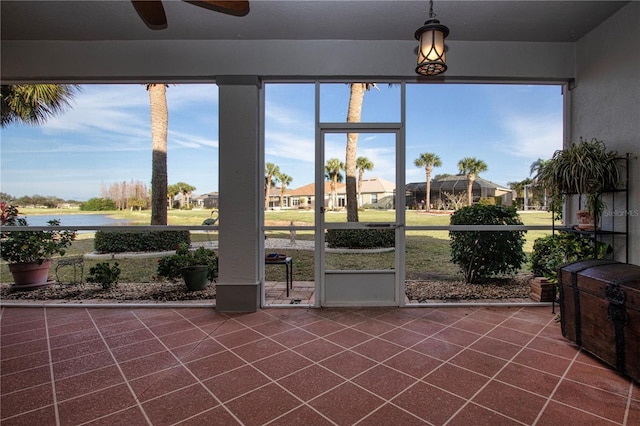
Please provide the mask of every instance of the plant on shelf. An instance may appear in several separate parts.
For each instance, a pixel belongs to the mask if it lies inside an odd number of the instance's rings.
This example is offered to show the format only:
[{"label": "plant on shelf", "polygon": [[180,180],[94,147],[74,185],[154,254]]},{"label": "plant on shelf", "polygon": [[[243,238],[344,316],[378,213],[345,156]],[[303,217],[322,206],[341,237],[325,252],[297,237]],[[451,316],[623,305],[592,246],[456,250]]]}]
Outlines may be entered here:
[{"label": "plant on shelf", "polygon": [[200,290],[205,288],[209,281],[213,281],[217,278],[218,268],[218,258],[215,251],[200,247],[192,251],[186,243],[180,243],[177,248],[175,254],[159,259],[157,273],[159,277],[163,277],[173,281],[183,278],[190,290]]},{"label": "plant on shelf", "polygon": [[538,179],[539,185],[547,189],[551,196],[554,212],[558,217],[565,195],[578,195],[584,203],[592,221],[592,225],[585,225],[582,219],[582,224],[585,228],[595,226],[605,206],[601,198],[601,193],[618,188],[620,181],[620,171],[618,165],[619,154],[615,151],[608,151],[603,141],[593,138],[590,142],[580,137],[580,142],[572,145],[565,149],[556,151],[539,172]]},{"label": "plant on shelf", "polygon": [[[76,237],[75,231],[53,229],[41,231],[1,231],[0,236],[0,257],[8,263],[14,278],[14,288],[22,290],[32,289],[52,284],[48,280],[48,274],[51,263],[51,258],[56,254],[62,256],[66,253],[66,248],[70,246]],[[19,215],[18,208],[3,202],[0,205],[0,215],[2,226],[28,226],[27,220]],[[51,226],[59,226],[59,220],[52,220],[47,222]]]}]

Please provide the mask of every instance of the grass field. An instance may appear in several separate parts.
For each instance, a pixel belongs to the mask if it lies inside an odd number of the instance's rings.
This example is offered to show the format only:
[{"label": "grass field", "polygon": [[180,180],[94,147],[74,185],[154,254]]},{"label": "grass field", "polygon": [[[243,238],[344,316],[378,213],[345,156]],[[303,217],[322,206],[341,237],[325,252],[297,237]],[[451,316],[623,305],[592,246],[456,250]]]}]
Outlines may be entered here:
[{"label": "grass field", "polygon": [[[462,276],[450,261],[449,238],[448,231],[444,230],[422,231],[407,229],[406,234],[405,270],[407,279],[432,279],[459,280]],[[393,268],[395,252],[369,254],[326,254],[326,269],[370,269]],[[118,260],[122,272],[120,282],[151,282],[156,280],[155,276],[158,258]],[[265,213],[265,226],[287,226],[293,221],[296,226],[314,226],[314,212],[293,210],[291,211],[269,211]],[[286,254],[292,254],[296,280],[314,281],[314,252],[309,250],[288,250]],[[210,210],[169,210],[167,222],[171,225],[201,225],[202,221],[210,216]],[[449,224],[449,214],[426,214],[411,210],[406,212],[406,226],[445,226]],[[141,225],[149,224],[150,219],[150,211],[96,212]],[[81,233],[68,251],[67,256],[78,256],[93,251],[93,233]],[[551,214],[544,212],[526,212],[520,215],[522,222],[527,226],[542,225],[551,226]],[[394,211],[361,211],[359,221],[378,222],[394,222]],[[85,213],[77,210],[20,209],[21,213],[29,216],[38,214],[57,215]],[[552,231],[527,231],[524,252],[531,253],[534,240],[550,233]],[[218,236],[217,232],[193,232],[191,241],[208,241],[217,240]],[[268,266],[266,270],[266,280],[283,280],[281,268],[276,266]],[[4,283],[13,281],[4,260],[0,266],[0,281]],[[333,222],[346,222],[346,214],[332,212],[327,214],[325,220]],[[297,230],[297,240],[314,240],[314,231]],[[289,231],[266,231],[269,238],[289,238]],[[72,279],[72,269],[64,267],[60,271],[60,277],[63,282]],[[95,260],[86,260],[84,273],[86,277],[90,267],[99,262]]]}]

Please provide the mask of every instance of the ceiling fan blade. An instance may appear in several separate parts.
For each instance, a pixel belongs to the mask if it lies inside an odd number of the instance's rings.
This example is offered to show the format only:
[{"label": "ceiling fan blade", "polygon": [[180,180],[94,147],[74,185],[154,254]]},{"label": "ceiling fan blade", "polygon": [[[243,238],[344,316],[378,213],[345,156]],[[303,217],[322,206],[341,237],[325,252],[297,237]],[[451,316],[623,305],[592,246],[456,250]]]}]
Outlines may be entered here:
[{"label": "ceiling fan blade", "polygon": [[149,28],[153,30],[161,30],[167,28],[167,19],[161,0],[132,0],[132,3],[136,11],[140,17]]},{"label": "ceiling fan blade", "polygon": [[189,0],[183,0],[194,5],[218,12],[236,16],[245,16],[250,12],[249,1],[240,1],[242,0],[232,1],[202,0],[201,1]]}]

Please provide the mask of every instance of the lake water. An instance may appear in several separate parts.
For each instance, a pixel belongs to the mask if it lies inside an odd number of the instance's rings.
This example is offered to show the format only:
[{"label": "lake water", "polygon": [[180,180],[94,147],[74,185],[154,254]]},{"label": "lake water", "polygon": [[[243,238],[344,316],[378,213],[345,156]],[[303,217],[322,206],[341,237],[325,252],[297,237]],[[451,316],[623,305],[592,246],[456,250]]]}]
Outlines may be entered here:
[{"label": "lake water", "polygon": [[103,214],[63,214],[59,215],[25,215],[29,226],[46,226],[48,221],[56,219],[60,220],[60,225],[65,226],[105,226],[128,225],[132,223],[119,219],[115,219]]}]

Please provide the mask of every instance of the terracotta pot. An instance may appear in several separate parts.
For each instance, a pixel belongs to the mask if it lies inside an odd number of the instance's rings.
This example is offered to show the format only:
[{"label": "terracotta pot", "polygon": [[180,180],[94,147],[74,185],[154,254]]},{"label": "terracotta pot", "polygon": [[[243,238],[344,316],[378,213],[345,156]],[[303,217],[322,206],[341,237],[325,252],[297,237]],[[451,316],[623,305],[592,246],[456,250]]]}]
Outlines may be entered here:
[{"label": "terracotta pot", "polygon": [[29,290],[49,286],[53,284],[53,281],[48,281],[48,275],[51,264],[51,260],[47,260],[40,264],[36,263],[38,262],[30,263],[9,264],[9,268],[12,273],[14,281],[13,288],[19,290]]},{"label": "terracotta pot", "polygon": [[594,230],[595,226],[593,218],[589,211],[590,210],[578,210],[576,213],[578,221],[577,229],[584,230]]},{"label": "terracotta pot", "polygon": [[193,291],[198,290],[202,290],[206,288],[208,283],[208,267],[205,265],[200,265],[184,268],[183,268],[181,272],[184,280],[189,290]]}]

